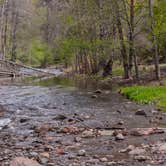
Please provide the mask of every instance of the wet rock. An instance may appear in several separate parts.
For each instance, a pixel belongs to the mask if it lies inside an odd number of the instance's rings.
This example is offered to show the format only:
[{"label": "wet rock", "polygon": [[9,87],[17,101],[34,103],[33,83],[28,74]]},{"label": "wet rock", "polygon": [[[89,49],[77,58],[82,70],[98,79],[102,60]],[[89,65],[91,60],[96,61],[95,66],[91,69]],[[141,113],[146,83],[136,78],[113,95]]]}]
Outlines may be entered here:
[{"label": "wet rock", "polygon": [[64,146],[60,146],[62,147],[57,147],[56,149],[56,153],[59,155],[64,155],[65,154],[65,150]]},{"label": "wet rock", "polygon": [[38,153],[34,152],[30,152],[30,157],[37,157],[38,155]]},{"label": "wet rock", "polygon": [[90,127],[90,128],[97,129],[101,129],[105,128],[104,124],[101,122],[97,120],[87,120],[86,123],[86,125]]},{"label": "wet rock", "polygon": [[38,133],[44,133],[49,131],[50,129],[50,125],[48,124],[44,124],[41,126],[35,127],[35,132]]},{"label": "wet rock", "polygon": [[132,150],[127,154],[132,155],[140,155],[146,153],[145,149],[140,148],[136,148]]},{"label": "wet rock", "polygon": [[165,154],[166,154],[166,143],[162,144],[161,145],[160,147],[159,145],[159,151]]},{"label": "wet rock", "polygon": [[93,95],[90,97],[94,99],[97,98],[99,97],[96,95]]},{"label": "wet rock", "polygon": [[49,145],[46,145],[44,148],[44,149],[46,152],[50,152],[50,151],[54,150],[54,147]]},{"label": "wet rock", "polygon": [[130,135],[137,136],[147,136],[153,134],[161,134],[165,132],[163,129],[155,128],[137,128],[135,129],[134,129],[130,131]]},{"label": "wet rock", "polygon": [[77,157],[75,155],[71,154],[69,154],[68,157],[69,160],[73,160]]},{"label": "wet rock", "polygon": [[88,159],[90,160],[86,161],[86,164],[95,165],[100,161],[97,159]]},{"label": "wet rock", "polygon": [[10,124],[11,120],[12,119],[7,118],[5,119],[1,119],[0,122],[0,130],[1,130],[5,127],[6,127]]},{"label": "wet rock", "polygon": [[103,91],[99,89],[97,90],[93,93],[99,94],[103,93],[101,92]]},{"label": "wet rock", "polygon": [[134,159],[140,161],[140,162],[148,160],[152,160],[151,159],[149,156],[137,155],[139,156],[135,156]]},{"label": "wet rock", "polygon": [[63,115],[64,114],[61,114],[57,115],[57,116],[52,119],[54,120],[63,120],[67,119],[67,116]]},{"label": "wet rock", "polygon": [[125,149],[123,149],[118,152],[122,153],[125,153],[135,149],[135,146],[134,145],[130,145]]},{"label": "wet rock", "polygon": [[0,117],[3,117],[5,113],[1,111],[0,112]]},{"label": "wet rock", "polygon": [[48,162],[49,161],[48,158],[45,158],[39,157],[39,159],[38,159],[40,164],[46,165]]},{"label": "wet rock", "polygon": [[119,125],[124,125],[124,121],[120,121],[116,124]]},{"label": "wet rock", "polygon": [[120,141],[120,140],[124,140],[125,139],[123,135],[123,134],[120,133],[116,135],[115,140]]},{"label": "wet rock", "polygon": [[81,142],[82,139],[79,137],[75,137],[74,140],[76,142]]},{"label": "wet rock", "polygon": [[115,162],[116,161],[113,161],[109,162],[105,165],[108,166],[117,166],[123,165],[127,164],[123,161]]},{"label": "wet rock", "polygon": [[134,115],[147,116],[146,112],[145,111],[145,110],[140,109],[134,113],[136,114]]},{"label": "wet rock", "polygon": [[26,158],[22,157],[18,157],[14,159],[10,162],[10,166],[39,166],[41,165],[37,162],[33,160]]},{"label": "wet rock", "polygon": [[103,130],[99,131],[99,134],[102,136],[113,136],[114,135],[114,131],[112,130]]},{"label": "wet rock", "polygon": [[94,133],[92,129],[90,130],[86,130],[82,133],[81,137],[84,138],[90,138],[94,137]]},{"label": "wet rock", "polygon": [[41,153],[40,152],[40,156],[45,158],[49,158],[49,153],[45,152]]},{"label": "wet rock", "polygon": [[55,166],[55,163],[47,163],[47,166]]},{"label": "wet rock", "polygon": [[109,160],[105,157],[99,159],[101,160],[99,161],[103,162],[107,162]]},{"label": "wet rock", "polygon": [[25,123],[31,119],[26,118],[22,118],[21,120],[20,118],[20,123]]},{"label": "wet rock", "polygon": [[63,127],[60,131],[62,133],[75,134],[76,134],[80,131],[79,130],[77,127],[73,126],[65,126],[67,127]]},{"label": "wet rock", "polygon": [[83,148],[82,150],[79,150],[77,155],[80,156],[86,156],[86,152]]}]

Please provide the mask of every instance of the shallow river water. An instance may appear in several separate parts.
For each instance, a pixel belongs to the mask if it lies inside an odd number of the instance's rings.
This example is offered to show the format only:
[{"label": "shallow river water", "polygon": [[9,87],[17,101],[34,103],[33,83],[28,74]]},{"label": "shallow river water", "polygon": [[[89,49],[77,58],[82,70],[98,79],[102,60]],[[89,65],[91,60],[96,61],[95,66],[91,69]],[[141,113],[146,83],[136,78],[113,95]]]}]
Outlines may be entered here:
[{"label": "shallow river water", "polygon": [[[165,153],[158,153],[152,149],[157,148],[158,143],[164,143],[166,140],[165,126],[166,122],[166,115],[160,112],[156,112],[158,109],[151,105],[143,105],[132,102],[126,99],[117,92],[111,85],[104,88],[93,80],[77,80],[73,78],[64,78],[57,77],[48,79],[36,78],[20,79],[11,83],[7,82],[0,86],[0,112],[4,112],[2,116],[0,113],[0,163],[8,165],[14,157],[22,156],[35,159],[42,165],[51,165],[73,166],[78,165],[82,166],[91,165],[129,165],[165,165],[166,159]],[[138,128],[145,129],[159,128],[164,131],[147,135],[136,136],[129,133]],[[144,153],[131,155],[127,152],[120,153],[130,145],[144,149]],[[61,132],[65,126],[74,128],[80,131],[72,132]],[[137,110],[143,110],[147,116],[134,114]],[[56,148],[62,148],[65,152],[62,154],[57,152]],[[134,158],[141,155],[148,157],[141,160]],[[86,137],[81,136],[84,132],[90,135]],[[99,88],[103,88],[100,92],[95,91]],[[115,137],[119,134],[124,138]],[[47,157],[40,154],[48,153]],[[84,154],[80,154],[81,149]]]}]

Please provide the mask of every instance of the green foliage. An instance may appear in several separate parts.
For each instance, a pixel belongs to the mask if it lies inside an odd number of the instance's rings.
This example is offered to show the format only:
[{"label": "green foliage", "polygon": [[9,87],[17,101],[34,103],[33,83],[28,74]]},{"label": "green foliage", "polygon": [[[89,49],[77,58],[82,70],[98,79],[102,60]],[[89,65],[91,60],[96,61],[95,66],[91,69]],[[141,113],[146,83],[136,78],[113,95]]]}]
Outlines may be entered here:
[{"label": "green foliage", "polygon": [[111,41],[107,40],[103,40],[97,39],[92,41],[84,39],[79,39],[73,36],[71,37],[69,37],[63,40],[61,39],[59,42],[59,48],[57,52],[58,55],[61,62],[68,62],[66,63],[71,64],[73,60],[74,56],[78,50],[79,54],[80,52],[85,51],[94,52],[100,50],[98,49],[102,47],[105,48],[110,48],[111,44],[112,44]]},{"label": "green foliage", "polygon": [[166,9],[166,0],[158,0],[157,3],[157,4],[154,8],[154,14],[155,24],[154,31],[156,35],[159,47],[160,47],[160,50],[162,50],[166,49],[166,11],[165,13]]},{"label": "green foliage", "polygon": [[112,72],[114,76],[122,76],[124,73],[122,69],[123,68],[118,68],[120,69],[114,69]]},{"label": "green foliage", "polygon": [[31,55],[34,55],[32,56],[31,56],[31,60],[30,60],[32,65],[44,67],[46,67],[46,65],[51,64],[53,62],[53,58],[51,49],[49,49],[47,45],[44,43],[43,43],[39,40],[34,40],[34,42],[32,44],[31,51]]},{"label": "green foliage", "polygon": [[166,108],[166,87],[164,86],[132,86],[134,87],[129,87],[121,88],[122,93],[128,97],[129,99],[143,103],[149,104],[150,103],[156,104],[157,106]]}]

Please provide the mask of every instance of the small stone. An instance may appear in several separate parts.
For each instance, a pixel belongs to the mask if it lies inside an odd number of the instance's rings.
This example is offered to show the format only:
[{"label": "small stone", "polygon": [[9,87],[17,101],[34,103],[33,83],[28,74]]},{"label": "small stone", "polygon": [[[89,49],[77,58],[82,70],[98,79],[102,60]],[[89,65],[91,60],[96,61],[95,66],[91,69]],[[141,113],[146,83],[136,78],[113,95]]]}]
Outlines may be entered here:
[{"label": "small stone", "polygon": [[115,138],[117,141],[120,140],[124,140],[124,138],[123,134],[119,133],[120,134],[117,134]]},{"label": "small stone", "polygon": [[79,137],[75,137],[74,140],[76,142],[81,142],[81,138]]},{"label": "small stone", "polygon": [[55,166],[55,163],[47,163],[47,166]]},{"label": "small stone", "polygon": [[74,155],[70,154],[69,156],[68,154],[68,159],[71,160],[75,159],[77,157]]},{"label": "small stone", "polygon": [[40,152],[40,156],[45,158],[49,158],[49,153],[45,152],[41,153]]},{"label": "small stone", "polygon": [[107,162],[109,160],[105,157],[99,159],[101,160],[99,161],[103,162]]},{"label": "small stone", "polygon": [[20,123],[25,123],[30,120],[26,118],[22,118],[21,120],[20,118]]},{"label": "small stone", "polygon": [[79,156],[86,156],[86,151],[82,149],[83,150],[79,150],[78,155]]},{"label": "small stone", "polygon": [[137,148],[134,149],[129,152],[130,155],[137,155],[144,154],[146,152],[145,149]]},{"label": "small stone", "polygon": [[145,136],[150,135],[155,133],[155,130],[152,128],[137,128],[132,130],[131,129],[130,135],[137,136]]},{"label": "small stone", "polygon": [[158,147],[159,152],[163,153],[161,154],[166,154],[166,143],[162,144]]},{"label": "small stone", "polygon": [[125,153],[135,149],[135,146],[134,145],[130,145],[125,149],[123,149],[118,152],[122,153]]},{"label": "small stone", "polygon": [[135,115],[146,116],[148,115],[146,114],[145,110],[139,109],[140,110],[136,111]]},{"label": "small stone", "polygon": [[90,138],[94,137],[94,135],[93,130],[85,130],[82,134],[82,136],[80,137],[85,138]]},{"label": "small stone", "polygon": [[38,155],[39,154],[35,152],[31,152],[30,155],[32,157],[37,157]]},{"label": "small stone", "polygon": [[46,158],[40,158],[39,160],[40,164],[46,165],[48,163],[48,159]]},{"label": "small stone", "polygon": [[64,120],[68,118],[65,116],[66,115],[61,114],[57,115],[57,116],[52,119],[54,120]]},{"label": "small stone", "polygon": [[140,156],[135,156],[135,158],[133,159],[140,161],[140,162],[148,160],[152,160],[151,159],[149,156],[145,156],[139,155]]},{"label": "small stone", "polygon": [[98,132],[100,133],[99,134],[102,136],[113,136],[114,132],[113,130],[102,130]]},{"label": "small stone", "polygon": [[103,91],[99,89],[97,90],[93,93],[99,94],[103,93],[101,92]]},{"label": "small stone", "polygon": [[92,95],[91,98],[95,98],[94,99],[98,97],[97,95]]},{"label": "small stone", "polygon": [[124,121],[120,121],[119,120],[118,125],[124,125]]}]

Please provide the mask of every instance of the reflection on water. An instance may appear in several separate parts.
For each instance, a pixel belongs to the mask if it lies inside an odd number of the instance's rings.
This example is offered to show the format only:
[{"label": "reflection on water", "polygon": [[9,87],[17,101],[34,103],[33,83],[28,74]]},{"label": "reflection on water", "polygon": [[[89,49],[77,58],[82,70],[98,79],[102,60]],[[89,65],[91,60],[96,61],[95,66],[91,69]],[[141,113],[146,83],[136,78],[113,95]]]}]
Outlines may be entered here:
[{"label": "reflection on water", "polygon": [[8,81],[6,84],[8,84],[12,83],[12,85],[23,85],[40,86],[44,86],[48,87],[53,86],[72,87],[77,87],[78,89],[85,90],[94,90],[98,89],[107,90],[113,89],[117,87],[117,85],[116,85],[111,82],[107,81],[103,81],[92,78],[84,77],[50,77],[52,78],[46,77],[19,77],[13,80]]},{"label": "reflection on water", "polygon": [[36,79],[38,80],[33,79],[33,81],[31,80],[33,84],[33,85],[42,86],[55,86],[59,85],[65,87],[77,87],[78,89],[87,90],[87,89],[89,90],[102,89],[106,90],[107,89],[113,89],[114,86],[114,88],[117,86],[113,85],[110,81],[110,83],[106,82],[102,82],[98,80],[90,78],[86,78],[82,77],[84,78],[68,77],[53,77],[55,78],[41,79]]}]

